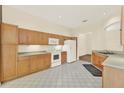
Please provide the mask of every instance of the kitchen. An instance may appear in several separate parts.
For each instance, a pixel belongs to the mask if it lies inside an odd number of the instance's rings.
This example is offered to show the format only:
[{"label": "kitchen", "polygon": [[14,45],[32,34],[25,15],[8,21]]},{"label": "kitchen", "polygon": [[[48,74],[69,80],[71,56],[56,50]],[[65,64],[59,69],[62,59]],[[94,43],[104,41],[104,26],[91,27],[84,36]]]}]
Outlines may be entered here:
[{"label": "kitchen", "polygon": [[[1,87],[14,87],[14,86],[11,86],[11,83],[15,82],[15,86],[17,88],[16,83],[22,87],[23,83],[30,87],[27,82],[22,82],[22,86],[20,81],[26,78],[27,80],[31,78],[35,80],[41,79],[40,75],[46,72],[48,76],[46,78],[52,79],[57,78],[57,79],[52,81],[57,82],[58,85],[54,86],[57,87],[115,87],[124,87],[124,82],[122,82],[123,76],[123,45],[124,41],[123,37],[123,10],[122,6],[62,6],[20,6],[16,5],[10,6],[4,5],[2,6],[3,12],[3,21],[1,25],[1,70],[1,75],[0,79],[1,83]],[[78,58],[87,54],[91,54],[91,62],[88,62],[80,60]],[[101,76],[96,77],[91,74],[93,73],[98,74],[97,71],[93,72],[93,68],[97,69]],[[72,79],[70,86],[64,86],[64,82],[68,82]],[[97,10],[103,16],[95,18]],[[73,10],[71,13],[77,17],[75,20],[74,17],[70,17],[71,14],[66,13],[70,11]],[[88,65],[93,65],[89,69],[82,66],[85,64]],[[118,73],[118,77],[111,79],[114,75],[113,74],[114,72]],[[70,18],[70,20],[74,19],[73,22],[71,21],[66,24],[66,20]],[[49,84],[43,87],[55,87]],[[87,14],[87,18],[78,17],[81,15],[86,16]],[[93,13],[89,10],[93,8],[95,13],[91,14]],[[115,82],[117,79],[121,79],[121,82]],[[34,74],[38,75],[38,78],[32,78],[36,75]],[[76,29],[77,24],[81,26]],[[35,10],[40,9],[41,13]],[[53,74],[49,73],[49,75],[47,71],[52,72]],[[35,84],[32,83],[32,86],[35,87]],[[82,9],[83,12],[77,10]],[[65,25],[61,25],[59,24],[65,23]],[[82,82],[82,86],[80,83],[77,82]],[[60,9],[61,11],[57,10],[55,9]],[[109,14],[108,11],[112,11]],[[42,16],[45,19],[41,19]],[[121,25],[121,31],[119,30]],[[117,69],[113,69],[114,66]],[[56,76],[52,76],[56,73]],[[41,85],[37,86],[41,88]],[[67,11],[62,11],[66,9]],[[50,11],[55,12],[51,13]],[[79,21],[81,20],[81,22],[76,22]],[[88,70],[91,69],[91,72]],[[102,70],[103,74],[101,75]],[[51,78],[48,77],[51,75]],[[120,20],[120,16],[122,17]],[[83,81],[81,80],[83,77]]]}]

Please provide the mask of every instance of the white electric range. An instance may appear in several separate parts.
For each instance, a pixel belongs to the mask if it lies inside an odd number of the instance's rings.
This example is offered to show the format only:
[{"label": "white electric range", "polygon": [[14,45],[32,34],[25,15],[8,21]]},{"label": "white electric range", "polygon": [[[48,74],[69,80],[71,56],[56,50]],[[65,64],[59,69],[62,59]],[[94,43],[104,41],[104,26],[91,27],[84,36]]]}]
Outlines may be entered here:
[{"label": "white electric range", "polygon": [[61,65],[61,51],[53,51],[55,52],[51,52],[51,67],[55,67],[56,66]]}]

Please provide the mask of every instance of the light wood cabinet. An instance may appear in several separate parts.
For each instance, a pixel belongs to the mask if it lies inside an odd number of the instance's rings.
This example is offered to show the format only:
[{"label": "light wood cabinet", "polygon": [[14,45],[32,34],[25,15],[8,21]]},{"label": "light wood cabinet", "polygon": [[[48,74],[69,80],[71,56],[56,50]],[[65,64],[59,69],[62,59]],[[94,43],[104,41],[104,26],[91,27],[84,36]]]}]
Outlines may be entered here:
[{"label": "light wood cabinet", "polygon": [[25,29],[23,29],[19,28],[18,31],[19,31],[19,35],[18,40],[19,40],[19,44],[29,44],[28,41],[28,31]]},{"label": "light wood cabinet", "polygon": [[34,72],[43,70],[49,68],[51,64],[51,54],[49,53],[47,54],[43,54],[28,56],[20,56],[18,59],[18,66],[17,66],[18,68],[17,72],[18,70],[18,76],[23,76]]},{"label": "light wood cabinet", "polygon": [[24,56],[20,57],[19,56],[17,66],[18,70],[17,68],[18,76],[22,76],[30,73],[30,60],[28,56],[22,57]]},{"label": "light wood cabinet", "polygon": [[24,29],[20,28],[19,31],[19,44],[23,44],[34,45],[48,45],[48,34],[41,32],[34,31],[26,29]]},{"label": "light wood cabinet", "polygon": [[103,79],[102,77],[103,81],[102,84],[103,88],[124,88],[124,69],[116,68],[117,67],[104,66],[103,73]]},{"label": "light wood cabinet", "polygon": [[29,31],[28,34],[28,43],[33,45],[34,43],[34,45],[37,44],[35,45],[39,44],[38,40],[39,41],[38,35],[39,37],[39,33],[34,31]]},{"label": "light wood cabinet", "polygon": [[67,62],[67,52],[61,52],[61,64],[63,64]]},{"label": "light wood cabinet", "polygon": [[44,45],[48,45],[48,42],[49,34],[43,33],[41,34],[42,40],[41,44]]},{"label": "light wood cabinet", "polygon": [[30,56],[30,68],[31,72],[39,71],[38,70],[39,63],[38,65],[39,61],[38,56],[36,55],[32,56]]},{"label": "light wood cabinet", "polygon": [[107,56],[102,55],[98,53],[93,52],[92,55],[92,64],[93,64],[98,67],[98,68],[102,70],[103,69],[103,65],[102,64],[107,57]]},{"label": "light wood cabinet", "polygon": [[44,59],[44,65],[45,63],[44,68],[44,69],[49,68],[51,64],[51,54],[49,53],[50,54],[45,54],[43,55]]},{"label": "light wood cabinet", "polygon": [[50,67],[51,63],[51,54],[43,54],[38,56],[39,58],[39,60],[38,65],[39,63],[38,68],[41,70],[46,69]]},{"label": "light wood cabinet", "polygon": [[1,26],[1,44],[18,44],[18,33],[17,26],[13,25],[7,24],[2,23]]},{"label": "light wood cabinet", "polygon": [[54,38],[59,39],[59,45],[64,45],[64,40],[70,40],[68,39],[72,40],[77,38],[75,37],[70,37],[59,35],[53,34],[42,32],[35,31],[26,29],[19,28],[19,44],[23,44],[34,45],[48,45],[48,39],[50,38]]},{"label": "light wood cabinet", "polygon": [[17,46],[15,45],[2,45],[1,48],[1,59],[2,57],[1,61],[2,71],[1,69],[2,75],[1,74],[2,77],[2,81],[9,80],[15,78],[17,74]]},{"label": "light wood cabinet", "polygon": [[64,45],[64,36],[59,36],[59,45]]},{"label": "light wood cabinet", "polygon": [[43,70],[44,68],[45,63],[44,62],[44,57],[41,53],[41,55],[37,55],[38,59],[39,59],[38,64],[38,68],[39,70]]},{"label": "light wood cabinet", "polygon": [[30,66],[31,72],[33,72],[45,69],[50,67],[51,63],[51,54],[42,54],[40,55],[30,56]]},{"label": "light wood cabinet", "polygon": [[1,40],[0,44],[1,46],[0,45],[1,49],[1,55],[0,53],[1,57],[0,67],[1,69],[1,73],[0,78],[1,76],[1,81],[4,81],[12,79],[16,77],[17,75],[17,52],[18,36],[18,30],[17,26],[9,24],[2,23],[1,26],[0,34]]}]

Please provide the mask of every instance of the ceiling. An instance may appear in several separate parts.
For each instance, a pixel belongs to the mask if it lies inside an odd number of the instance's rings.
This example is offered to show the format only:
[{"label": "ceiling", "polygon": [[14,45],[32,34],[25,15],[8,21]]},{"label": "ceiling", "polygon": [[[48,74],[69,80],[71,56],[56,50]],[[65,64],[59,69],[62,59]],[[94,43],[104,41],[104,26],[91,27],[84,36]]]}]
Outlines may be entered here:
[{"label": "ceiling", "polygon": [[[18,9],[19,9],[32,15],[46,20],[57,24],[62,25],[69,28],[73,29],[81,26],[85,26],[87,27],[91,25],[102,24],[100,23],[104,22],[110,18],[117,16],[121,15],[120,14],[120,6],[114,5],[116,6],[112,5],[108,5],[110,6],[104,5],[19,5],[21,6],[17,5],[15,6],[11,6]],[[86,22],[81,22],[84,20],[89,20]]]}]

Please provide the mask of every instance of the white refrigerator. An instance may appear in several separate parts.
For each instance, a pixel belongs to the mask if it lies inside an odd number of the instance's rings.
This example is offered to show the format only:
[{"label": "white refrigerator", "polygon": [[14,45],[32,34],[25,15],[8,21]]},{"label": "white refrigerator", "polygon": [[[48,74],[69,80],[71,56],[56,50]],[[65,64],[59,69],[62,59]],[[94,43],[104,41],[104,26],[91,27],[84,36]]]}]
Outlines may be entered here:
[{"label": "white refrigerator", "polygon": [[76,61],[76,40],[67,40],[64,42],[63,51],[67,51],[67,61],[68,63]]}]

